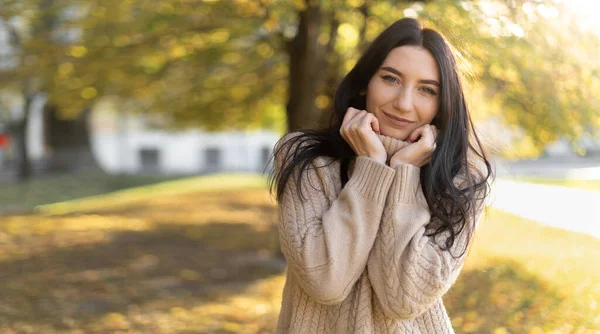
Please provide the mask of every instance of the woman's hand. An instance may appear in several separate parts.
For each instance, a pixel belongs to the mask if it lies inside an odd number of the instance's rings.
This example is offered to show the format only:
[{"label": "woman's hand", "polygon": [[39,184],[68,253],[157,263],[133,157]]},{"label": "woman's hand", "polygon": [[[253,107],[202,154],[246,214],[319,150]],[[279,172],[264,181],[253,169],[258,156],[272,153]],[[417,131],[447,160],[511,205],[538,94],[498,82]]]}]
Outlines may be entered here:
[{"label": "woman's hand", "polygon": [[340,131],[341,136],[350,146],[358,156],[365,156],[385,165],[387,158],[387,154],[382,142],[375,134],[375,132],[379,133],[380,129],[378,119],[372,114],[364,110],[360,110],[350,107],[345,114]]},{"label": "woman's hand", "polygon": [[404,163],[413,165],[417,167],[421,167],[427,164],[431,161],[431,157],[436,147],[436,139],[439,132],[434,125],[426,124],[414,130],[409,136],[406,141],[412,144],[401,149],[392,156],[390,160],[390,167],[394,168],[398,165]]}]

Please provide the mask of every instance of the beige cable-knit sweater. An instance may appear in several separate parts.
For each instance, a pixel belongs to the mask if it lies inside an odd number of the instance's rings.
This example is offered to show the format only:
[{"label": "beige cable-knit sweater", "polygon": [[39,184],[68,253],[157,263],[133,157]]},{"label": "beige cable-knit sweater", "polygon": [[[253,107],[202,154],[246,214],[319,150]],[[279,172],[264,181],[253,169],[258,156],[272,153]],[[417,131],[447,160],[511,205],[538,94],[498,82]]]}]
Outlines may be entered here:
[{"label": "beige cable-knit sweater", "polygon": [[[324,168],[309,168],[303,176],[302,188],[306,201],[302,202],[297,192],[295,176],[290,178],[279,206],[279,237],[282,251],[288,263],[287,275],[276,333],[429,333],[433,334],[454,333],[441,298],[456,280],[467,253],[457,260],[437,246],[445,239],[437,237],[435,244],[432,238],[425,236],[425,225],[430,221],[430,213],[420,186],[419,167],[405,164],[392,168],[365,157],[357,157],[349,167],[349,181],[342,190],[338,160]],[[394,138],[378,135],[390,157],[407,143]],[[460,254],[472,233],[461,233],[453,247],[453,254]],[[310,167],[326,165],[332,158],[318,157]],[[285,153],[275,157],[275,168],[281,167]],[[299,134],[291,133],[283,137],[280,143]]]}]

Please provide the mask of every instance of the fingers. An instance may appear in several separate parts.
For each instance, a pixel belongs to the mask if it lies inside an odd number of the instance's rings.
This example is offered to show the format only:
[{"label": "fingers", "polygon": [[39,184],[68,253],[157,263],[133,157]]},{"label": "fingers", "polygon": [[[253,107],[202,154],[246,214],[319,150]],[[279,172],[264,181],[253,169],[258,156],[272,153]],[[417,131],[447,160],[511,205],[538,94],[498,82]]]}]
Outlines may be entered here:
[{"label": "fingers", "polygon": [[357,125],[356,129],[359,133],[363,134],[367,134],[367,130],[370,130],[370,119],[369,114],[362,114],[358,120],[357,121]]},{"label": "fingers", "polygon": [[370,124],[372,128],[377,134],[381,134],[380,128],[379,126],[379,122],[377,118],[373,114],[369,114],[372,115],[371,120],[371,124]]},{"label": "fingers", "polygon": [[354,108],[348,108],[348,109],[345,114],[343,120],[342,125],[340,128],[340,134],[343,138],[347,140],[349,139],[347,135],[347,133],[351,127],[352,123],[353,124],[354,117],[361,111]]},{"label": "fingers", "polygon": [[434,131],[435,137],[436,138],[438,137],[441,131],[434,125],[432,125]]},{"label": "fingers", "polygon": [[436,141],[439,131],[434,125],[426,124],[414,130],[409,136],[406,141],[410,143],[416,142],[420,144],[424,150],[432,152],[436,149]]},{"label": "fingers", "polygon": [[347,129],[351,129],[357,127],[361,122],[364,116],[367,112],[363,110],[360,110],[350,107],[347,111],[344,117],[344,122],[343,120],[342,128],[346,127]]},{"label": "fingers", "polygon": [[353,108],[348,108],[343,121],[340,131],[341,136],[349,145],[358,156],[366,156],[380,163],[385,164],[387,155],[382,142],[375,136],[374,132],[380,133],[379,123],[376,116],[364,110],[360,110]]},{"label": "fingers", "polygon": [[359,110],[350,106],[344,116],[343,122],[340,128],[340,133],[343,139],[347,141],[357,154],[360,154],[363,148],[358,139],[372,132],[371,124],[375,116],[366,112],[365,110]]},{"label": "fingers", "polygon": [[424,143],[427,149],[431,151],[435,150],[435,144],[436,136],[435,127],[430,125],[426,125],[426,129],[424,132]]},{"label": "fingers", "polygon": [[433,140],[432,151],[435,151],[437,147],[437,137],[439,136],[440,132],[440,130],[434,125],[431,126],[433,135]]},{"label": "fingers", "polygon": [[418,138],[422,136],[424,130],[424,126],[422,126],[414,130],[413,131],[408,137],[406,140],[406,141],[410,143],[415,142]]},{"label": "fingers", "polygon": [[350,120],[354,118],[354,116],[360,112],[360,110],[350,107],[346,112],[343,119],[342,124],[346,124],[351,121]]},{"label": "fingers", "polygon": [[380,133],[379,121],[375,115],[369,113],[365,110],[359,110],[355,108],[350,107],[345,114],[340,132],[342,134],[342,138],[349,131],[365,132],[366,135],[371,131],[378,133]]},{"label": "fingers", "polygon": [[431,140],[435,140],[438,131],[434,125],[426,124],[414,130],[409,136],[406,141],[410,142],[414,142],[418,139],[420,140],[419,141],[425,137],[427,141]]},{"label": "fingers", "polygon": [[433,158],[436,145],[437,138],[440,132],[435,125],[426,124],[412,131],[406,140],[411,144],[395,153],[390,160],[390,167],[394,167],[401,163],[407,163],[419,167],[430,164]]},{"label": "fingers", "polygon": [[361,129],[366,127],[367,125],[365,121],[365,117],[369,114],[367,112],[363,110],[359,110],[350,122],[350,128],[357,132],[361,132]]}]

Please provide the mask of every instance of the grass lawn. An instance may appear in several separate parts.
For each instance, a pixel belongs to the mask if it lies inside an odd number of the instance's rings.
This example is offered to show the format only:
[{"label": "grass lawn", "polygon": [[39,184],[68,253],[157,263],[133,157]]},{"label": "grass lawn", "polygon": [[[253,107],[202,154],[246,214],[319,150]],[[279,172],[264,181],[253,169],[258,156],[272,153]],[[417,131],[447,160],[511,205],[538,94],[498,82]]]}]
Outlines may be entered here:
[{"label": "grass lawn", "polygon": [[[59,205],[45,207],[37,214],[0,217],[0,280],[0,333],[272,333],[279,311],[286,268],[280,253],[276,228],[276,208],[261,179],[227,176],[177,181]],[[585,235],[547,227],[497,211],[491,210],[482,224],[461,275],[444,299],[457,333],[597,333],[600,329],[600,266],[594,264],[600,257],[600,240]]]},{"label": "grass lawn", "polygon": [[97,172],[74,175],[50,175],[38,177],[21,183],[0,184],[0,213],[29,211],[39,205],[61,202],[79,198],[97,195],[129,188],[164,182],[173,179],[173,177],[159,176],[133,175],[111,175]]},{"label": "grass lawn", "polygon": [[600,180],[577,180],[555,179],[529,178],[509,178],[508,179],[516,181],[526,182],[540,184],[555,185],[569,187],[578,188],[593,191],[600,192]]},{"label": "grass lawn", "polygon": [[0,185],[0,213],[28,212],[35,209],[50,210],[54,213],[61,210],[67,212],[79,209],[92,207],[97,203],[101,206],[106,206],[107,203],[137,200],[150,196],[161,195],[206,189],[214,189],[218,187],[222,189],[244,186],[245,187],[264,183],[263,178],[255,175],[241,174],[226,174],[189,178],[148,175],[113,175],[102,173],[88,173],[75,175],[44,176],[21,183],[4,184]]}]

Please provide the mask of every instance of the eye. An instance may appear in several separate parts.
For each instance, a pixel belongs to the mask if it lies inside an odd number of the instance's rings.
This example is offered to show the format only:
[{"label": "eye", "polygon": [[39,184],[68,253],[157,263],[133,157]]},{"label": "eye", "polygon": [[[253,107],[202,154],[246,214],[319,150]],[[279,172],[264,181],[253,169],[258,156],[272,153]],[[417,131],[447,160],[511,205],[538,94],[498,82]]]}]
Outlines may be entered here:
[{"label": "eye", "polygon": [[382,79],[390,83],[396,83],[399,81],[394,77],[389,75],[385,75],[381,77],[384,78]]},{"label": "eye", "polygon": [[433,96],[437,95],[437,92],[433,89],[429,87],[423,87],[419,89],[424,92],[425,92],[425,93]]}]

